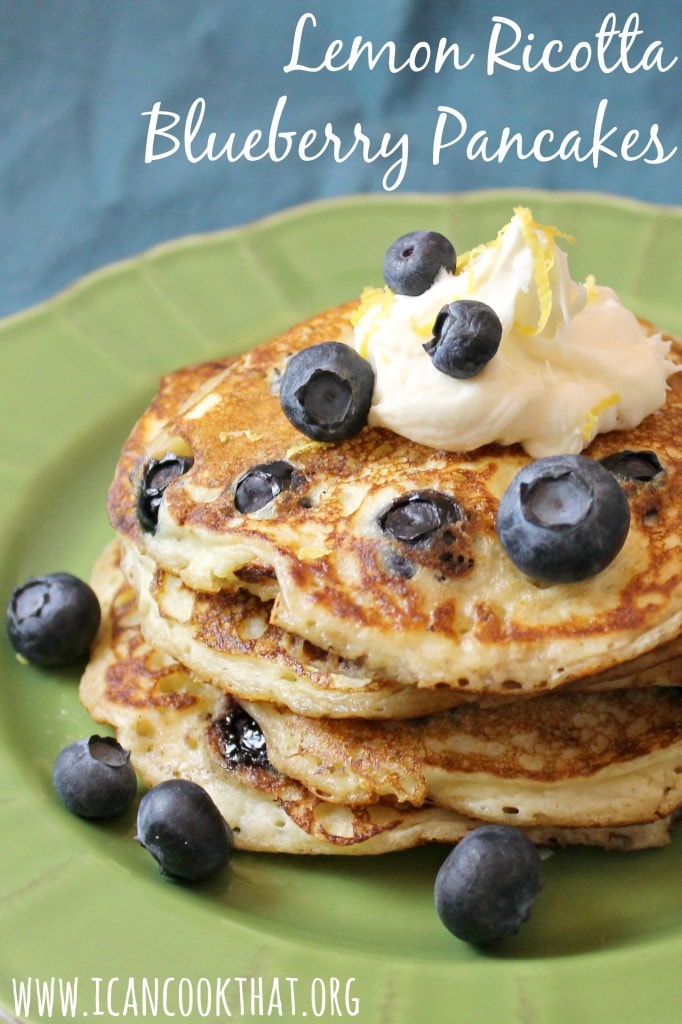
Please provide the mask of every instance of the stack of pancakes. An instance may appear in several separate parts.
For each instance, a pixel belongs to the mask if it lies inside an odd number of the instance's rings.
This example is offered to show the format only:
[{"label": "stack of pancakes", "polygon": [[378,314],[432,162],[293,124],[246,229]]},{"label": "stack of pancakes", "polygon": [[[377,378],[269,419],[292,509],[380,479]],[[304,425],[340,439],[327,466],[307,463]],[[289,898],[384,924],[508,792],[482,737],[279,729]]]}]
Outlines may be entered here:
[{"label": "stack of pancakes", "polygon": [[[109,516],[118,536],[100,558],[92,580],[103,606],[103,625],[81,685],[81,698],[95,719],[113,726],[147,786],[171,777],[190,778],[207,788],[234,830],[237,847],[271,852],[361,854],[401,849],[430,841],[455,842],[483,821],[516,825],[539,843],[582,843],[625,849],[664,845],[682,801],[682,509],[682,376],[672,375],[666,406],[633,430],[598,436],[584,454],[599,459],[628,450],[649,469],[619,479],[630,504],[631,526],[625,545],[607,569],[583,582],[541,587],[518,571],[503,551],[494,526],[500,497],[528,457],[520,447],[487,446],[467,455],[430,450],[383,429],[365,427],[352,439],[334,443],[310,442],[291,425],[281,411],[277,388],[288,357],[304,347],[325,340],[350,340],[352,304],[326,312],[240,357],[194,366],[168,375],[124,447],[109,496]],[[460,516],[419,528],[395,528],[407,501],[456,503]],[[140,516],[141,496],[159,462],[154,522]],[[241,512],[235,496],[246,480],[252,483],[262,505]],[[279,466],[269,501],[263,498],[274,463]]]}]

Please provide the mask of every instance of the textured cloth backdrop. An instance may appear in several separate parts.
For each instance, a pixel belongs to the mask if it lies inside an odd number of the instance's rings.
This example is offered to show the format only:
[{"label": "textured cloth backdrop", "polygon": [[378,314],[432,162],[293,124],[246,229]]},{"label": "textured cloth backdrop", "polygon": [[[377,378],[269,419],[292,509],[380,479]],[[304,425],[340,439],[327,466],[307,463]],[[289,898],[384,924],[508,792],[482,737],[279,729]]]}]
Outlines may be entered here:
[{"label": "textured cloth backdrop", "polygon": [[304,201],[360,192],[450,192],[511,186],[603,191],[664,204],[682,203],[682,157],[677,150],[682,132],[682,32],[679,0],[575,0],[570,4],[544,0],[260,0],[2,0],[0,147],[0,316],[44,299],[88,271],[169,238],[236,225]]}]

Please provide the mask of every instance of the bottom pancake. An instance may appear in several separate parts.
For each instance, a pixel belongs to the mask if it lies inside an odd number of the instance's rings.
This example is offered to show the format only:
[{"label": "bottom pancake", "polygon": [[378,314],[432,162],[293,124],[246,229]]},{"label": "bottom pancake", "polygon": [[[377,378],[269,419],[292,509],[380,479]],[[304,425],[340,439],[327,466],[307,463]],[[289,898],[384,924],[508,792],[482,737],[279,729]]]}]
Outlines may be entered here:
[{"label": "bottom pancake", "polygon": [[[455,843],[492,814],[470,814],[428,803],[418,806],[382,796],[370,804],[323,798],[302,782],[273,766],[263,731],[235,700],[217,688],[196,680],[181,664],[153,649],[143,638],[134,592],[122,580],[116,547],[110,547],[98,564],[92,581],[102,604],[103,623],[80,689],[81,699],[96,720],[113,726],[146,785],[151,786],[168,778],[184,777],[201,784],[209,792],[234,831],[237,848],[276,853],[378,854],[432,842]],[[603,826],[577,818],[570,827],[556,823],[548,813],[543,824],[526,825],[514,820],[538,844],[586,844],[621,849],[636,849],[667,844],[674,814],[660,811],[647,820]],[[485,799],[478,800],[485,813]],[[487,796],[483,787],[478,797]]]},{"label": "bottom pancake", "polygon": [[370,804],[383,800],[420,806],[435,805],[493,823],[518,826],[611,827],[651,822],[675,812],[682,804],[682,698],[678,689],[644,689],[592,694],[559,693],[496,706],[467,705],[415,720],[396,722],[308,719],[267,703],[241,702],[263,732],[270,760],[278,770],[297,779],[325,800]]}]

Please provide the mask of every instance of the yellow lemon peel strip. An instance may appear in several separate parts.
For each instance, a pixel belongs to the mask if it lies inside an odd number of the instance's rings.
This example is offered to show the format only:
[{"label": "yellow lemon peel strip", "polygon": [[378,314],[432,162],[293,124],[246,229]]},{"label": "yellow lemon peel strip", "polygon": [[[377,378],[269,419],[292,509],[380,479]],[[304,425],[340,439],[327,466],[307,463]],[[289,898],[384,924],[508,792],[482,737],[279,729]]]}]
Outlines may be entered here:
[{"label": "yellow lemon peel strip", "polygon": [[538,293],[539,313],[538,323],[535,325],[517,324],[518,329],[522,334],[533,336],[540,334],[548,322],[552,306],[552,298],[549,274],[554,261],[553,250],[553,239],[550,233],[545,234],[542,226],[537,224],[528,208],[518,207],[513,210],[519,219],[524,239],[530,249],[533,261],[533,274]]},{"label": "yellow lemon peel strip", "polygon": [[420,338],[428,339],[432,337],[433,331],[434,319],[430,319],[428,323],[418,323],[414,317],[410,321],[410,326],[413,332]]},{"label": "yellow lemon peel strip", "polygon": [[508,229],[509,223],[500,229],[495,238],[489,242],[481,244],[461,254],[458,258],[456,263],[455,274],[460,275],[466,272],[468,276],[467,285],[467,291],[469,295],[475,291],[477,284],[475,273],[475,267],[478,257],[484,252],[498,247],[506,230]]},{"label": "yellow lemon peel strip", "polygon": [[617,393],[608,396],[595,405],[590,411],[586,421],[582,429],[582,437],[585,442],[589,441],[594,435],[600,414],[607,408],[619,403],[621,396]]},{"label": "yellow lemon peel strip", "polygon": [[388,308],[394,299],[394,293],[387,287],[380,288],[371,286],[367,286],[363,290],[360,297],[358,306],[350,315],[350,322],[354,327],[366,313],[375,306],[379,308]]},{"label": "yellow lemon peel strip", "polygon": [[[540,303],[540,324],[531,328],[521,328],[526,333],[540,333],[546,324],[551,312],[551,296],[549,292],[549,274],[554,264],[555,256],[554,243],[559,237],[573,244],[576,239],[554,227],[541,224],[535,220],[530,209],[520,206],[513,209],[520,222],[523,234],[533,256],[536,283],[541,294]],[[475,247],[461,254],[457,259],[456,274],[468,273],[467,289],[470,294],[476,289],[475,265],[480,255],[484,252],[498,247],[510,226],[509,222],[501,228],[493,240]]]},{"label": "yellow lemon peel strip", "polygon": [[[387,314],[390,307],[395,300],[395,294],[387,287],[382,288],[366,287],[361,294],[359,304],[350,317],[351,326],[355,327],[364,316],[371,312],[379,313],[383,315]],[[358,350],[363,359],[368,357],[369,343],[372,334],[377,329],[372,324],[366,329],[366,334]]]},{"label": "yellow lemon peel strip", "polygon": [[585,280],[585,286],[587,294],[587,302],[595,301],[598,297],[599,294],[597,288],[596,281],[594,275],[588,275]]}]

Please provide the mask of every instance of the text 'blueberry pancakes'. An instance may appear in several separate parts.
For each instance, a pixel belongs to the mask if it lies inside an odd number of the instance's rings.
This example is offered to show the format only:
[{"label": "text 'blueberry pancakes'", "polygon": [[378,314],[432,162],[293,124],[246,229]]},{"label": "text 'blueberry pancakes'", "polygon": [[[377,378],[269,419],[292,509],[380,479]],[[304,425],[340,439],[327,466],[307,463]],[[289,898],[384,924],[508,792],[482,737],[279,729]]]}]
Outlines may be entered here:
[{"label": "text 'blueberry pancakes'", "polygon": [[[442,838],[479,820],[510,820],[557,841],[643,846],[661,844],[681,802],[677,743],[682,619],[682,385],[679,348],[624,307],[615,293],[594,280],[572,281],[560,231],[540,225],[521,207],[493,241],[457,257],[451,242],[426,231],[402,237],[386,253],[383,288],[367,288],[360,299],[321,314],[243,355],[169,373],[125,444],[109,495],[109,517],[119,536],[115,557],[134,596],[138,640],[200,689],[205,730],[194,746],[220,775],[221,707],[237,707],[250,718],[268,764],[252,765],[282,813],[327,817],[328,830],[298,845],[326,850],[333,806],[347,830],[346,852],[372,852]],[[112,653],[116,643],[89,667],[82,699],[95,714],[128,733],[135,728],[131,707],[112,698],[103,677],[119,669],[137,687],[128,657]],[[183,718],[148,724],[147,764]],[[252,848],[293,849],[281,830]],[[288,786],[305,793],[305,815],[283,795]]]}]

